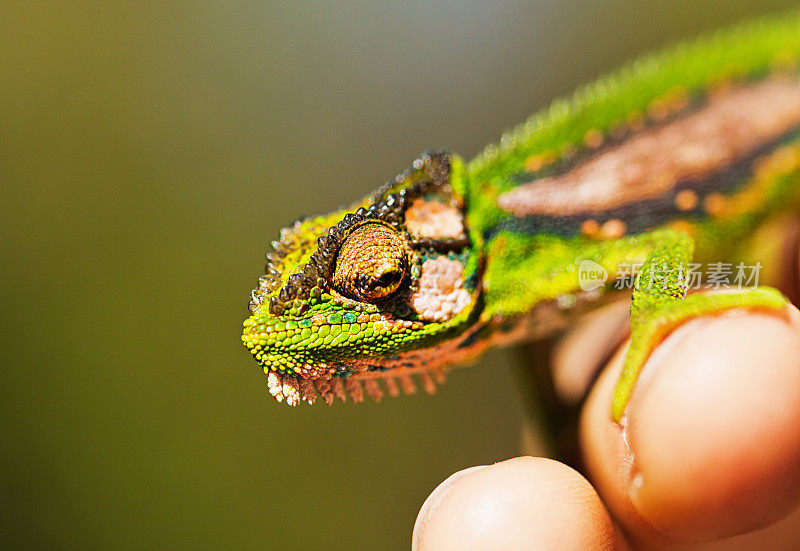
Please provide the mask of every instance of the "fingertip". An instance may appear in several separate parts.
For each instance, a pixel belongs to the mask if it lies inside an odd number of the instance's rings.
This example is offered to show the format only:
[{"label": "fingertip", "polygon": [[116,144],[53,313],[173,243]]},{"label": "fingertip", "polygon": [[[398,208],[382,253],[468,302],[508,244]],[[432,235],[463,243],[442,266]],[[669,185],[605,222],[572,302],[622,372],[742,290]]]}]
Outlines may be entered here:
[{"label": "fingertip", "polygon": [[776,316],[753,312],[744,314],[699,318],[684,325],[669,338],[646,366],[647,373],[635,390],[628,409],[628,441],[635,458],[628,493],[636,509],[652,524],[684,538],[707,539],[731,536],[767,525],[788,514],[797,504],[800,486],[800,328]]},{"label": "fingertip", "polygon": [[748,532],[775,522],[797,508],[800,497],[800,314],[792,306],[785,317],[756,312],[733,312],[726,315],[703,317],[687,322],[665,340],[652,355],[639,378],[628,406],[624,429],[610,421],[609,410],[614,387],[624,356],[619,354],[604,373],[590,397],[582,415],[581,434],[591,478],[617,519],[638,539],[660,537],[676,540],[706,541]]},{"label": "fingertip", "polygon": [[438,551],[479,549],[483,550],[546,549],[620,549],[622,544],[608,514],[591,485],[578,473],[565,465],[548,459],[520,457],[487,467],[468,469],[450,477],[433,492],[421,509],[414,531],[412,549],[419,550],[434,549]]},{"label": "fingertip", "polygon": [[412,550],[421,549],[420,539],[422,534],[426,531],[431,520],[448,493],[456,486],[458,482],[466,476],[475,471],[486,468],[487,466],[482,465],[467,468],[452,474],[437,486],[426,499],[420,509],[413,528],[412,543]]}]

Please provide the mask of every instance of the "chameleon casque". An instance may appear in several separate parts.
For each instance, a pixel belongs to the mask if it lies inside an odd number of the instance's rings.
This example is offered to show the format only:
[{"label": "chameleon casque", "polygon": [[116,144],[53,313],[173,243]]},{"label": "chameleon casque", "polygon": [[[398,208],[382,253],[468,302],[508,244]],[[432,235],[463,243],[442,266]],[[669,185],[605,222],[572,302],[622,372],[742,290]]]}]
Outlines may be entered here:
[{"label": "chameleon casque", "polygon": [[[631,306],[631,342],[610,415],[620,421],[638,372],[654,349],[669,332],[691,317],[739,308],[781,311],[787,299],[769,287],[749,288],[740,293],[688,294],[684,269],[691,260],[710,262],[730,259],[736,246],[767,218],[800,205],[800,11],[759,20],[640,59],[526,121],[468,163],[449,151],[425,152],[411,167],[359,202],[330,214],[303,219],[284,229],[268,255],[264,274],[251,294],[250,315],[244,322],[243,342],[266,373],[269,394],[285,403],[364,399],[415,392],[418,383],[431,393],[448,368],[471,361],[491,346],[538,338],[563,329],[574,317],[616,296],[615,279],[635,275]],[[588,291],[580,288],[577,266],[590,259],[609,273],[605,284]],[[622,265],[639,266],[635,273],[622,273]]]}]

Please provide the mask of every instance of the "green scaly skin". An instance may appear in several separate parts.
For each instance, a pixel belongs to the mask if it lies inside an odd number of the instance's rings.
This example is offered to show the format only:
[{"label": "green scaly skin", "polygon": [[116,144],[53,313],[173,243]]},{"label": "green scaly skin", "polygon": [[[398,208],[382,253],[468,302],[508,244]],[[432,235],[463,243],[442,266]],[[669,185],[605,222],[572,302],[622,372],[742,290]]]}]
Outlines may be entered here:
[{"label": "green scaly skin", "polygon": [[[787,302],[776,290],[764,287],[733,294],[686,295],[686,282],[675,275],[694,258],[708,262],[730,259],[735,245],[771,216],[800,205],[800,124],[783,133],[780,140],[762,144],[752,159],[717,168],[704,180],[687,184],[699,196],[700,207],[679,210],[673,207],[674,185],[668,202],[649,196],[623,210],[603,212],[588,211],[576,216],[515,216],[498,204],[498,198],[526,182],[565,173],[582,162],[665,122],[652,114],[676,97],[687,98],[689,108],[676,109],[665,120],[675,120],[708,101],[713,91],[727,83],[759,83],[781,71],[796,80],[800,46],[800,11],[756,21],[639,60],[531,118],[467,164],[455,155],[439,152],[424,154],[411,168],[357,204],[332,213],[300,221],[284,231],[268,256],[267,269],[251,299],[251,315],[244,323],[243,342],[266,372],[278,376],[277,398],[314,400],[309,380],[328,402],[333,388],[326,380],[375,380],[375,376],[418,372],[422,367],[447,367],[496,344],[532,338],[561,328],[567,320],[600,302],[597,297],[612,292],[621,264],[640,264],[632,296],[631,322],[632,340],[613,404],[612,418],[620,421],[637,376],[652,351],[670,331],[690,318],[734,308],[781,310]],[[385,223],[404,236],[409,266],[399,290],[384,300],[366,302],[346,296],[331,285],[337,250],[353,229],[371,221]],[[426,319],[409,298],[418,289],[425,260],[444,257],[464,267],[460,285],[469,294],[469,304],[442,320]],[[414,198],[439,202],[462,210],[466,238],[415,239],[403,218]],[[609,280],[592,294],[580,290],[576,267],[583,260],[592,260],[609,272]],[[623,236],[583,231],[585,220],[604,222],[612,219],[624,222]],[[716,192],[727,200],[723,213],[703,207],[703,199]],[[653,285],[656,269],[671,274]],[[556,305],[547,318],[540,315],[546,305]]]}]

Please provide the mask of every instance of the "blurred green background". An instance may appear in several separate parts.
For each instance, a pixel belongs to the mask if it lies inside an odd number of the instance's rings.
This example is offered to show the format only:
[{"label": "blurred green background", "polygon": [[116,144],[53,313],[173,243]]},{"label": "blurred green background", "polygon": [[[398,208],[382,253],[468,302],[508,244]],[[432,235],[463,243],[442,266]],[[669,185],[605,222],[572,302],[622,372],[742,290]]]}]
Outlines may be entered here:
[{"label": "blurred green background", "polygon": [[644,50],[747,17],[795,4],[789,1],[625,1],[447,2],[420,2],[82,2],[58,3],[4,2],[0,8],[0,194],[2,242],[2,359],[0,535],[11,548],[133,548],[406,549],[419,504],[439,482],[457,469],[517,456],[524,410],[508,352],[493,352],[479,367],[455,372],[437,397],[415,396],[359,406],[287,408],[266,396],[264,377],[238,339],[249,293],[262,268],[264,248],[284,224],[300,215],[325,211],[359,197],[407,166],[422,149],[443,145],[467,157],[537,109]]}]

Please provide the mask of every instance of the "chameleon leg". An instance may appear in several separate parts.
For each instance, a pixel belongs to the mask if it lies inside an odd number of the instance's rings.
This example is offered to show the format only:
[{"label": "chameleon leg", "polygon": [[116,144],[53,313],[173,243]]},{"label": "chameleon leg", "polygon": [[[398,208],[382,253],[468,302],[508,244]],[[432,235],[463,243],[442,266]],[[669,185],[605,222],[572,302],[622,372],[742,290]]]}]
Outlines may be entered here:
[{"label": "chameleon leg", "polygon": [[675,230],[662,230],[654,241],[658,243],[648,256],[635,281],[631,309],[631,343],[625,359],[624,367],[613,396],[612,413],[613,419],[619,422],[624,412],[639,373],[652,352],[668,334],[683,323],[695,317],[738,308],[780,310],[785,307],[786,300],[777,290],[767,287],[750,288],[741,292],[686,296],[687,284],[683,268],[691,260],[694,244],[690,236]]}]

